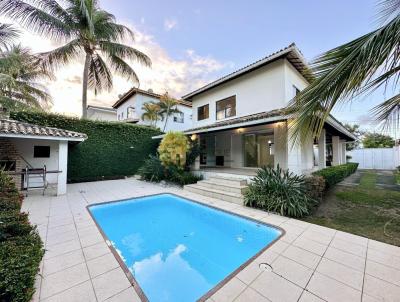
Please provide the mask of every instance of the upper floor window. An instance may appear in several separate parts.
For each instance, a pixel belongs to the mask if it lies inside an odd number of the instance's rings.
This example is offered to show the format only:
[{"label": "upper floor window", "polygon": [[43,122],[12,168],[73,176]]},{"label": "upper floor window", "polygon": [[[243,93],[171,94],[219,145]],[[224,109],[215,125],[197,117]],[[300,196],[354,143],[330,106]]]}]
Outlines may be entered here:
[{"label": "upper floor window", "polygon": [[294,84],[293,87],[293,97],[295,97],[301,92],[299,88],[297,88]]},{"label": "upper floor window", "polygon": [[230,97],[216,102],[216,118],[217,120],[226,118],[231,117],[236,115],[236,96],[232,96]]},{"label": "upper floor window", "polygon": [[200,107],[198,107],[198,120],[203,120],[209,118],[209,104],[205,104],[207,105],[204,105]]},{"label": "upper floor window", "polygon": [[135,116],[135,108],[133,107],[128,107],[127,110],[127,116],[128,120],[130,118],[134,118]]},{"label": "upper floor window", "polygon": [[184,113],[182,112],[178,113],[177,112],[174,116],[174,122],[180,123],[184,123]]}]

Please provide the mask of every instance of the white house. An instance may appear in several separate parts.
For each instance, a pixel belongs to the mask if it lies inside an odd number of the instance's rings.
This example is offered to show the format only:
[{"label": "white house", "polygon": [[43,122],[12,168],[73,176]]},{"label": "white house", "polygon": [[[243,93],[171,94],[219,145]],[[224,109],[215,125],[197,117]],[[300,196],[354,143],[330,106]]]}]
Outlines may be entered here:
[{"label": "white house", "polygon": [[184,131],[194,139],[200,139],[201,155],[197,164],[204,171],[213,170],[217,167],[223,167],[225,171],[252,169],[267,165],[275,167],[279,165],[296,173],[305,173],[331,165],[338,165],[346,162],[346,142],[352,141],[356,138],[339,122],[334,117],[329,117],[320,138],[299,144],[294,145],[289,141],[288,126],[289,117],[284,115],[283,110],[294,96],[308,85],[310,80],[309,76],[305,71],[307,67],[306,61],[296,46],[292,45],[236,71],[183,96],[184,100],[192,103],[193,111],[193,123],[191,128]]},{"label": "white house", "polygon": [[55,186],[57,196],[66,193],[67,181],[68,145],[80,143],[87,138],[86,134],[55,128],[47,127],[0,118],[0,166],[8,172],[14,179],[18,188],[25,191],[36,188],[44,191],[45,187]]},{"label": "white house", "polygon": [[[147,91],[136,88],[132,88],[126,93],[120,97],[120,98],[112,107],[117,110],[117,120],[127,122],[146,125],[150,125],[150,121],[146,120],[142,120],[143,109],[142,108],[144,103],[154,102],[156,103],[160,101],[161,95],[153,92],[151,90]],[[173,116],[169,117],[165,131],[184,131],[192,126],[192,112],[191,103],[181,100],[180,99],[177,108],[181,113],[178,113]],[[155,125],[163,131],[165,121],[159,120]]]},{"label": "white house", "polygon": [[96,106],[89,105],[88,107],[87,105],[87,118],[91,120],[106,121],[117,121],[117,110],[113,108],[108,107]]}]

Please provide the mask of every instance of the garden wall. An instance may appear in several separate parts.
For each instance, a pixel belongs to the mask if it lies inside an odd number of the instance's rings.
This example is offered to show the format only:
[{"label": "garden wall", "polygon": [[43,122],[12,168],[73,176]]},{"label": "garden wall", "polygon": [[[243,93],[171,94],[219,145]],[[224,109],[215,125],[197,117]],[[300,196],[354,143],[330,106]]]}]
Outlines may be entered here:
[{"label": "garden wall", "polygon": [[92,181],[104,179],[116,179],[134,175],[143,164],[144,159],[148,158],[149,154],[155,154],[159,142],[150,137],[161,134],[158,130],[149,127],[116,122],[94,121],[90,120],[67,117],[61,115],[40,113],[24,112],[12,112],[9,118],[40,125],[65,129],[84,133],[88,136],[87,140],[79,144],[69,146],[68,163],[68,182],[75,182]]}]

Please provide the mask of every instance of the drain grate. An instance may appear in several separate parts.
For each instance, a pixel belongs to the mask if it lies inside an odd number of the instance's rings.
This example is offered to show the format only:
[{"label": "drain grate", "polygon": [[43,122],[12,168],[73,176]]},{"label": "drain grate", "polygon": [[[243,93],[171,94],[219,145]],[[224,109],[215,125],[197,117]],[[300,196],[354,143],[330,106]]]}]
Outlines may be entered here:
[{"label": "drain grate", "polygon": [[270,264],[266,263],[260,263],[259,266],[260,269],[264,271],[272,272],[273,270],[272,266]]}]

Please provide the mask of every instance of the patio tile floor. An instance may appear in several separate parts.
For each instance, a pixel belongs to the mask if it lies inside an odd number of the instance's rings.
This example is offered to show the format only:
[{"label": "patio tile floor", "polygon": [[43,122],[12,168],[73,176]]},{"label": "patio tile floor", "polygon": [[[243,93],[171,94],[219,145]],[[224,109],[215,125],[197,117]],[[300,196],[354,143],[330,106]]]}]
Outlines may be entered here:
[{"label": "patio tile floor", "polygon": [[[32,195],[24,201],[23,210],[29,212],[32,223],[37,224],[39,232],[45,244],[46,252],[36,284],[37,291],[32,301],[141,301],[111,252],[85,207],[89,204],[153,194],[169,192],[281,227],[285,230],[286,234],[245,268],[207,300],[211,302],[224,301],[299,301],[303,302],[336,301],[397,301],[400,296],[400,248],[365,238],[296,220],[191,193],[178,188],[169,187],[143,182],[132,179],[74,184],[68,185],[68,194],[60,197]],[[262,269],[261,263],[271,264],[272,271]]]}]

